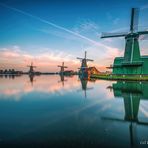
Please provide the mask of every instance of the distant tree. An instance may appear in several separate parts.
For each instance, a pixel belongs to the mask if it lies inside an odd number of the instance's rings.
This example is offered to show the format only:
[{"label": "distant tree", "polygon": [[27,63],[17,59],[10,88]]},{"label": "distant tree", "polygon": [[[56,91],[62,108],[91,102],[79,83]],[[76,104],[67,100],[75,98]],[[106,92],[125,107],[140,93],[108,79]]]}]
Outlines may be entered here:
[{"label": "distant tree", "polygon": [[6,70],[5,68],[4,73],[7,74],[8,72],[7,68]]},{"label": "distant tree", "polygon": [[8,71],[9,75],[11,73],[11,69],[9,69]]},{"label": "distant tree", "polygon": [[15,72],[14,68],[13,70],[12,68],[11,73],[14,74]]},{"label": "distant tree", "polygon": [[4,73],[3,72],[3,70],[0,70],[0,74]]}]

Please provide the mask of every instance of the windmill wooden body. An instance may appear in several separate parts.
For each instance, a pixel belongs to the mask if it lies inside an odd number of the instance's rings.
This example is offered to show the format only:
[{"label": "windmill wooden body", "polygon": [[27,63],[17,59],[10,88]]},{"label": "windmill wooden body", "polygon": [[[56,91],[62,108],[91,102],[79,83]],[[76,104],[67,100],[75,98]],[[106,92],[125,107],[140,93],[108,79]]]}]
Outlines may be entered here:
[{"label": "windmill wooden body", "polygon": [[107,38],[120,37],[124,37],[126,42],[125,47],[124,57],[116,57],[114,60],[114,61],[113,65],[108,68],[113,68],[113,74],[148,74],[148,56],[142,56],[140,55],[139,38],[142,35],[147,35],[148,33],[148,31],[138,31],[138,19],[139,9],[135,8],[132,8],[131,17],[130,30],[129,32],[117,33],[102,33],[101,39],[102,38]]},{"label": "windmill wooden body", "polygon": [[87,53],[85,50],[85,54],[84,58],[77,57],[77,59],[81,60],[81,66],[79,72],[79,74],[84,75],[84,77],[87,77],[88,75],[88,67],[87,62],[90,61],[92,62],[93,60],[92,59],[88,59],[87,57]]}]

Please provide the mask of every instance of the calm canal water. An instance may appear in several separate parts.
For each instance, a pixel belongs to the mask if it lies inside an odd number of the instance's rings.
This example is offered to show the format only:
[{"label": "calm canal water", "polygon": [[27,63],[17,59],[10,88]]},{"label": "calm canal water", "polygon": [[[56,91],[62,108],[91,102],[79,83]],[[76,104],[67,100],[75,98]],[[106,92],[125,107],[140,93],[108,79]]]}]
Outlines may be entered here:
[{"label": "calm canal water", "polygon": [[0,148],[6,147],[33,148],[41,147],[56,148],[85,148],[122,147],[126,148],[135,147],[148,147],[148,82],[132,82],[96,80],[97,81],[83,80],[78,78],[78,76],[68,77],[61,77],[58,75],[47,75],[31,77],[25,76],[13,77],[0,77]]}]

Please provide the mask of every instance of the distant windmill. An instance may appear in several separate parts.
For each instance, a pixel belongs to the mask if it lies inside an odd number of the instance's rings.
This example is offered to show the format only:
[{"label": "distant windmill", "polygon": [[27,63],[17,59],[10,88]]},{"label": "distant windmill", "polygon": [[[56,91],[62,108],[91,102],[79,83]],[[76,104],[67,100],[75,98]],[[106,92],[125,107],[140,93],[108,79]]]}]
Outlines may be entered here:
[{"label": "distant windmill", "polygon": [[66,66],[64,66],[64,62],[62,62],[62,65],[58,65],[59,68],[60,66],[60,74],[64,75],[62,74],[64,74],[64,68],[69,68]]},{"label": "distant windmill", "polygon": [[94,60],[90,59],[87,59],[87,52],[85,50],[85,54],[84,58],[83,58],[78,57],[76,58],[82,61],[80,70],[88,68],[87,62],[90,61],[92,62]]},{"label": "distant windmill", "polygon": [[26,66],[30,68],[28,73],[30,74],[34,74],[34,68],[36,68],[36,66],[33,66],[33,62],[31,62],[31,65]]},{"label": "distant windmill", "polygon": [[113,74],[148,74],[148,69],[146,68],[148,64],[148,56],[140,56],[140,54],[139,41],[138,41],[140,36],[146,36],[148,33],[148,31],[138,31],[138,25],[139,9],[135,8],[132,8],[131,15],[130,30],[129,32],[115,33],[102,33],[102,34],[101,38],[105,38],[120,37],[125,37],[126,42],[125,47],[124,57],[117,57],[115,58],[113,66],[110,67],[113,68]]}]

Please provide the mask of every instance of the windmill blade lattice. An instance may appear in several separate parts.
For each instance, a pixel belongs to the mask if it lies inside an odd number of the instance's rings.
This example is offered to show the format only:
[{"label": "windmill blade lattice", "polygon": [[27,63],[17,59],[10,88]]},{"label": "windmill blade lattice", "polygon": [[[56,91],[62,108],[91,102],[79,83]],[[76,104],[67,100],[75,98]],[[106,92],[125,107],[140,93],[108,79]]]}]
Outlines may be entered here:
[{"label": "windmill blade lattice", "polygon": [[129,33],[127,32],[114,33],[107,33],[103,32],[101,36],[101,38],[105,38],[116,37],[123,37],[127,35]]}]

